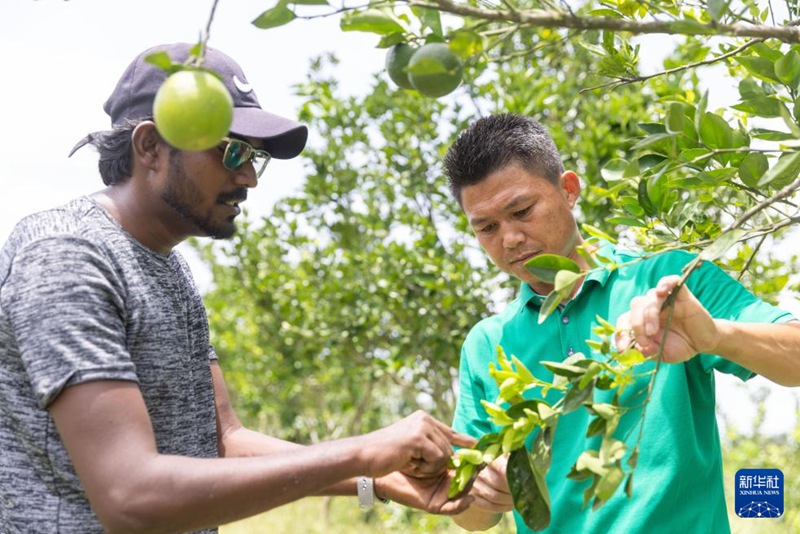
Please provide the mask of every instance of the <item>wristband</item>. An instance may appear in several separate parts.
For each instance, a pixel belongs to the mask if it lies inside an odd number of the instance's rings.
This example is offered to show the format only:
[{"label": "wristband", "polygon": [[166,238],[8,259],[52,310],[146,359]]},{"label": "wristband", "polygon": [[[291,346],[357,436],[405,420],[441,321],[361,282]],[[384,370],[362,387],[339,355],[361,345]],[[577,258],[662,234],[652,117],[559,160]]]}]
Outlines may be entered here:
[{"label": "wristband", "polygon": [[[357,486],[357,490],[359,506],[362,508],[369,508],[373,506],[377,497],[376,497],[374,489],[374,480],[372,477],[360,476],[356,478]],[[378,498],[381,502],[388,503],[389,499],[382,499]]]}]

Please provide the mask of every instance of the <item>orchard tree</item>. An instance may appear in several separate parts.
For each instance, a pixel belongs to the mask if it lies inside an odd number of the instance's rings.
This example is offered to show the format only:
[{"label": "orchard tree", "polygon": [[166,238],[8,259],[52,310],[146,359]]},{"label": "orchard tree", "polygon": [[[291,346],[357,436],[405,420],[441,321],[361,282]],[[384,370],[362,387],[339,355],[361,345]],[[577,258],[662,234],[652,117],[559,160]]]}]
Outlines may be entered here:
[{"label": "orchard tree", "polygon": [[[579,171],[587,184],[582,210],[583,230],[591,239],[628,240],[642,246],[645,258],[679,248],[701,252],[684,270],[684,280],[703,261],[714,261],[729,269],[762,297],[772,301],[786,287],[795,258],[777,260],[773,254],[800,216],[794,197],[800,182],[800,43],[794,3],[777,6],[747,2],[683,2],[485,3],[438,1],[372,2],[366,6],[331,6],[323,0],[280,1],[253,21],[264,30],[305,18],[340,16],[342,30],[372,32],[386,53],[386,76],[363,101],[336,98],[333,80],[323,80],[317,63],[312,81],[299,90],[308,98],[302,117],[325,141],[307,152],[312,169],[302,194],[280,204],[263,226],[243,235],[216,260],[207,248],[219,289],[208,296],[219,332],[216,344],[222,353],[262,354],[257,360],[230,359],[239,399],[258,415],[276,414],[303,439],[355,432],[422,400],[440,417],[449,417],[458,347],[468,327],[489,311],[485,303],[502,299],[498,274],[468,251],[472,242],[441,178],[440,161],[454,134],[483,112],[514,111],[538,117],[553,133],[568,166]],[[608,344],[615,327],[601,321],[596,351],[607,356],[606,363],[585,360],[547,365],[566,384],[543,384],[517,360],[500,352],[494,371],[505,406],[487,407],[504,429],[456,458],[457,492],[482,465],[501,453],[511,453],[509,477],[517,506],[534,529],[546,526],[549,504],[542,484],[551,453],[549,438],[559,415],[586,405],[596,417],[594,433],[603,435],[603,449],[585,453],[612,456],[612,464],[576,463],[576,475],[595,479],[586,498],[601,506],[626,479],[620,460],[637,456],[612,436],[619,407],[591,404],[591,390],[618,387],[643,357],[629,352],[618,354]],[[539,256],[527,267],[556,286],[543,307],[545,317],[586,274],[566,258]],[[644,34],[674,35],[674,49],[658,73],[640,73],[640,45],[632,38]],[[739,92],[740,100],[729,108],[715,107],[713,95],[700,89],[701,72],[710,65],[722,65]],[[538,401],[525,401],[520,392],[532,385],[559,389],[565,395],[558,409]],[[275,390],[273,407],[247,392]],[[533,431],[539,430],[529,460],[522,445]],[[619,266],[591,260],[590,269],[614,269]],[[240,305],[251,313],[235,313]]]},{"label": "orchard tree", "polygon": [[[373,32],[380,37],[376,45],[387,49],[386,74],[399,89],[434,98],[468,96],[477,109],[518,111],[514,99],[525,98],[522,112],[542,118],[565,148],[566,162],[583,173],[590,195],[584,205],[584,231],[593,239],[632,239],[644,249],[643,259],[678,248],[701,252],[684,270],[684,280],[704,261],[715,261],[729,269],[761,296],[770,300],[790,282],[787,268],[796,258],[781,262],[771,255],[800,216],[795,199],[800,173],[800,37],[797,5],[717,0],[705,2],[654,2],[622,1],[569,3],[531,2],[375,1],[366,6],[332,6],[319,0],[295,2],[283,0],[254,20],[254,25],[265,29],[316,16],[341,16],[341,30]],[[613,405],[605,415],[591,404],[590,389],[617,385],[640,359],[631,354],[615,354],[604,341],[596,349],[609,357],[607,365],[588,360],[548,366],[559,379],[569,379],[560,410],[522,399],[520,392],[538,381],[520,362],[499,354],[499,368],[493,368],[505,404],[492,415],[504,431],[480,441],[478,448],[456,459],[460,479],[453,490],[457,492],[480,467],[501,452],[512,453],[509,476],[518,510],[534,522],[550,516],[546,488],[528,493],[520,503],[518,480],[543,481],[550,455],[548,436],[560,414],[586,404],[603,425],[603,450],[616,461],[594,469],[589,461],[576,464],[576,475],[595,478],[587,497],[598,507],[626,480],[620,462],[627,452],[613,436]],[[585,129],[583,110],[634,84],[641,91],[628,107],[641,103],[641,120],[627,124],[625,114],[603,116],[600,122],[623,132],[608,152],[592,160],[592,149],[570,155],[562,139]],[[538,257],[527,264],[541,279],[549,279],[556,286],[542,308],[546,317],[585,275],[573,261],[554,257]],[[535,85],[543,73],[571,61],[578,63],[583,53],[593,58],[575,78],[556,77],[573,90],[567,114],[547,92],[520,91],[520,86]],[[640,46],[631,39],[642,34],[674,35],[675,50],[659,73],[644,75],[640,72]],[[715,108],[713,95],[697,89],[701,70],[711,65],[722,65],[739,91],[740,101],[728,108]],[[521,446],[532,431],[538,431],[529,462]],[[503,77],[510,62],[520,67],[516,83]],[[607,341],[615,332],[612,325],[601,325],[597,334]],[[614,269],[618,266],[591,262],[590,269]],[[585,164],[589,159],[601,166],[595,174]]]}]

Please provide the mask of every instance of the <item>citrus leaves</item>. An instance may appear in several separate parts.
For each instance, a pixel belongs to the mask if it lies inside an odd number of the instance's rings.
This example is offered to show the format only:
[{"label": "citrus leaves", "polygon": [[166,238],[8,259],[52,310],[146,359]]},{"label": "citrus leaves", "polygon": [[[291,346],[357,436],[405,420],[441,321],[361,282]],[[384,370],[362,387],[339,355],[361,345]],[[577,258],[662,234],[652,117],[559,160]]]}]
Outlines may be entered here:
[{"label": "citrus leaves", "polygon": [[[562,362],[540,362],[553,377],[549,380],[540,379],[521,361],[512,354],[509,358],[501,347],[497,346],[497,362],[490,364],[490,375],[498,385],[499,395],[495,402],[482,401],[491,423],[500,428],[499,432],[484,435],[472,449],[461,449],[452,457],[451,466],[456,471],[448,493],[451,498],[463,492],[481,469],[502,454],[508,455],[507,477],[515,508],[530,529],[538,531],[547,527],[551,520],[551,504],[546,478],[554,454],[553,439],[561,416],[582,408],[587,409],[592,416],[586,430],[586,437],[601,436],[600,448],[583,451],[576,459],[567,477],[576,480],[593,480],[584,492],[584,504],[596,508],[612,497],[625,479],[629,498],[632,490],[632,471],[635,467],[636,450],[630,454],[627,445],[613,436],[626,409],[618,404],[619,395],[633,380],[634,369],[646,359],[635,348],[618,353],[611,342],[616,330],[606,321],[597,316],[597,325],[593,330],[598,339],[587,341],[601,356],[596,360],[577,354]],[[615,391],[612,402],[594,402],[595,390]],[[551,404],[542,399],[552,390],[559,392],[558,399]],[[526,391],[540,390],[539,398],[527,398]],[[530,452],[524,446],[532,436]],[[654,372],[646,371],[641,376]]]},{"label": "citrus leaves", "polygon": [[526,269],[542,281],[554,285],[554,290],[548,296],[540,309],[539,320],[539,325],[554,311],[561,301],[569,297],[582,276],[579,266],[571,259],[561,256],[549,254],[543,254],[530,259],[525,265]]}]

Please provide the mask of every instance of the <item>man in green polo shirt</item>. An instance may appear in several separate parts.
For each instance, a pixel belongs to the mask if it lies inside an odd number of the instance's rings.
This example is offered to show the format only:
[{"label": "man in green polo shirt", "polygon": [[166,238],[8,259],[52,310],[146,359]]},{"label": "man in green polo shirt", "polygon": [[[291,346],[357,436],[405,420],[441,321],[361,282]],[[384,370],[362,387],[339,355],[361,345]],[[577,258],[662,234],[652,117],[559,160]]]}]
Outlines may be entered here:
[{"label": "man in green polo shirt", "polygon": [[[661,305],[678,282],[682,267],[694,257],[685,252],[671,252],[615,270],[590,273],[569,297],[542,324],[538,324],[539,308],[552,287],[527,271],[524,264],[534,256],[545,253],[566,256],[588,271],[588,264],[575,250],[583,241],[572,211],[581,193],[578,175],[564,169],[559,153],[547,131],[532,118],[505,113],[480,119],[459,136],[444,160],[452,191],[485,251],[500,269],[522,281],[518,297],[501,313],[480,322],[470,331],[462,348],[459,395],[453,428],[477,437],[500,430],[490,422],[480,400],[496,401],[500,390],[488,372],[498,345],[518,358],[542,380],[553,378],[538,361],[563,360],[575,353],[593,354],[585,340],[591,339],[599,315],[626,332],[616,340],[621,350],[634,341],[645,356],[656,356],[663,335]],[[663,359],[671,364],[660,367],[646,416],[631,500],[620,490],[598,510],[583,507],[583,492],[590,482],[567,479],[567,474],[582,450],[597,448],[600,437],[586,438],[589,413],[581,409],[561,417],[553,440],[553,459],[547,478],[553,514],[547,533],[728,532],[719,436],[715,416],[714,370],[735,375],[745,380],[757,373],[784,386],[800,385],[800,324],[790,314],[760,300],[709,261],[690,275],[686,287],[679,291]],[[470,530],[484,530],[496,524],[504,512],[513,508],[504,474],[504,463],[500,460],[482,472],[472,491],[476,498],[469,510],[454,518],[459,525]],[[621,420],[615,436],[633,448],[649,375],[626,388],[619,404],[631,408]],[[637,254],[604,242],[595,252],[619,264],[635,260]],[[608,402],[613,392],[596,392],[597,402]],[[531,532],[515,512],[518,533]]]}]

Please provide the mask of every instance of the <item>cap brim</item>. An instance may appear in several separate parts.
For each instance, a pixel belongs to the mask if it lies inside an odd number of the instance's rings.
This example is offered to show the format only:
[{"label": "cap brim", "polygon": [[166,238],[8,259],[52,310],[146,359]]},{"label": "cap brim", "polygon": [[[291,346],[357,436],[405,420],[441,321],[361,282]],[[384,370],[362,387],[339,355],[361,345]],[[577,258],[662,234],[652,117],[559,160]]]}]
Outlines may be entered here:
[{"label": "cap brim", "polygon": [[234,108],[233,118],[230,131],[235,134],[246,137],[261,139],[265,150],[269,152],[275,159],[290,159],[296,157],[304,149],[308,135],[308,130],[305,125],[283,117],[270,113],[259,108]]}]

